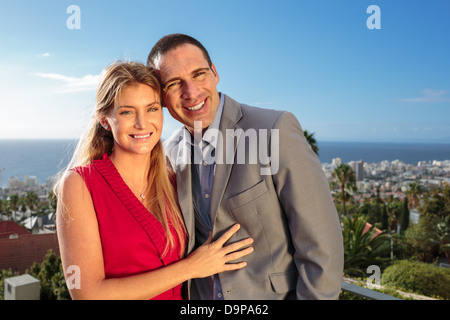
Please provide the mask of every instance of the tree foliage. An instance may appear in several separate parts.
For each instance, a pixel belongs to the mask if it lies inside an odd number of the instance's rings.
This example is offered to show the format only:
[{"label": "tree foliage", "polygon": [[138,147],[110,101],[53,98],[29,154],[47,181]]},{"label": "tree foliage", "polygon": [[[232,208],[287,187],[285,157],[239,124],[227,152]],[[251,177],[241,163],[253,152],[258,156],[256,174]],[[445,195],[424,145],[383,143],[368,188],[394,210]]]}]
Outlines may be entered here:
[{"label": "tree foliage", "polygon": [[411,246],[414,256],[421,261],[426,262],[433,262],[440,254],[444,254],[450,264],[450,185],[446,184],[441,188],[432,189],[429,195],[422,198],[422,203],[419,207],[420,216],[419,223],[407,229],[405,233],[405,240],[407,244]]},{"label": "tree foliage", "polygon": [[350,165],[346,164],[341,164],[333,171],[332,175],[335,180],[335,182],[338,186],[340,191],[340,195],[339,195],[342,205],[344,215],[347,213],[346,208],[346,203],[349,198],[349,195],[357,190],[356,183],[356,177],[354,172]]},{"label": "tree foliage", "polygon": [[315,134],[316,133],[311,133],[307,130],[304,130],[303,133],[307,141],[311,147],[312,149],[316,154],[317,155],[319,155],[319,148],[317,142],[317,141],[314,136]]},{"label": "tree foliage", "polygon": [[40,299],[43,300],[66,300],[70,299],[70,295],[66,285],[60,257],[55,254],[52,250],[49,250],[46,255],[42,263],[34,263],[30,270],[25,272],[40,280],[40,286],[41,284]]},{"label": "tree foliage", "polygon": [[390,239],[388,235],[384,233],[376,235],[374,226],[371,226],[369,230],[365,230],[368,221],[367,217],[361,216],[354,217],[342,216],[344,248],[344,273],[351,276],[363,277],[367,276],[367,268],[371,265],[376,265],[381,268],[387,265],[390,260],[389,256],[390,250]]}]

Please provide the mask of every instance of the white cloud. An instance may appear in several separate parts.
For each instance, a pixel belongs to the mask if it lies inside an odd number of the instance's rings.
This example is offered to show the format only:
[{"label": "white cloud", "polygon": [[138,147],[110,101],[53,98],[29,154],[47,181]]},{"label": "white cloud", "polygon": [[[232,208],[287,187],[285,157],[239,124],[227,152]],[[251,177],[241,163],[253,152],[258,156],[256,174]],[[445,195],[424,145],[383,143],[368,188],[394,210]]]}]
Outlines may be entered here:
[{"label": "white cloud", "polygon": [[51,55],[49,54],[51,53],[48,52],[38,55],[38,57],[48,57]]},{"label": "white cloud", "polygon": [[422,96],[413,98],[410,98],[400,99],[401,102],[424,103],[423,102],[429,103],[440,102],[450,102],[450,98],[448,95],[449,92],[446,90],[445,90],[426,89],[422,91]]},{"label": "white cloud", "polygon": [[57,91],[62,93],[73,92],[87,91],[96,90],[100,80],[102,74],[96,75],[86,75],[80,78],[67,76],[65,75],[53,73],[35,73],[35,75],[41,78],[53,80],[60,82],[62,85]]}]

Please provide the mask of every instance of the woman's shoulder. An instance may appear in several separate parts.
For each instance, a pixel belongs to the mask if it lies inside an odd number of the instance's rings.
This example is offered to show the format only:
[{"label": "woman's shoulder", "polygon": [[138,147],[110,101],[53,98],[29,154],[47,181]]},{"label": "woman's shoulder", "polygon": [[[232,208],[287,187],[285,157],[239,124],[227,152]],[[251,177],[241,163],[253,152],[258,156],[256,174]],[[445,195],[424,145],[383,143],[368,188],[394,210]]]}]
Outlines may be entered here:
[{"label": "woman's shoulder", "polygon": [[74,170],[82,167],[78,167],[67,171],[62,181],[63,190],[70,193],[73,190],[79,190],[80,187],[86,187],[85,184],[84,178],[79,170]]},{"label": "woman's shoulder", "polygon": [[64,178],[63,183],[64,188],[79,190],[81,188],[90,192],[91,190],[90,186],[91,186],[93,180],[95,180],[95,176],[97,172],[93,163],[90,163],[85,165],[74,167],[68,170]]},{"label": "woman's shoulder", "polygon": [[88,164],[74,167],[69,170],[69,172],[73,173],[77,173],[78,175],[83,176],[90,173],[92,170],[94,166],[93,163],[90,163]]}]

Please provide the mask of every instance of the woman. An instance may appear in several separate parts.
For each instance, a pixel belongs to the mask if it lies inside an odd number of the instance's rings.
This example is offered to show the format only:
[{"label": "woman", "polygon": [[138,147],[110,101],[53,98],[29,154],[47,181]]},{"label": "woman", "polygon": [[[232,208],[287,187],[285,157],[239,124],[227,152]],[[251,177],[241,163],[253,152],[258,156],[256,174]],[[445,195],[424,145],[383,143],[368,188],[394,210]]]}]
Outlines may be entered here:
[{"label": "woman", "polygon": [[80,140],[71,162],[64,174],[55,187],[58,196],[57,225],[62,262],[64,270],[71,266],[78,266],[80,281],[79,286],[68,286],[73,299],[181,299],[181,284],[192,278],[209,276],[216,273],[245,267],[246,263],[227,263],[250,253],[252,248],[240,249],[251,244],[252,240],[248,239],[226,246],[222,246],[240,227],[234,226],[215,242],[209,240],[186,258],[182,259],[185,251],[186,237],[183,221],[176,199],[176,193],[170,181],[164,161],[163,147],[160,139],[163,120],[159,83],[151,72],[141,63],[115,63],[108,68],[98,90],[95,116],[86,136]]}]

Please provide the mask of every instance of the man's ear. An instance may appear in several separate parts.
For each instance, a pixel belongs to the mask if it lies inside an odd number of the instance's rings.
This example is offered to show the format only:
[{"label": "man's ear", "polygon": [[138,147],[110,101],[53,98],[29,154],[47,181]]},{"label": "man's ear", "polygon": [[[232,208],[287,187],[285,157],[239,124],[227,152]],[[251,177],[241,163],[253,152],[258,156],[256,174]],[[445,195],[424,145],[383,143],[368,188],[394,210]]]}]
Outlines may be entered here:
[{"label": "man's ear", "polygon": [[216,84],[218,84],[219,80],[219,76],[215,66],[214,63],[211,63],[211,70],[212,70],[214,75],[216,79]]}]

